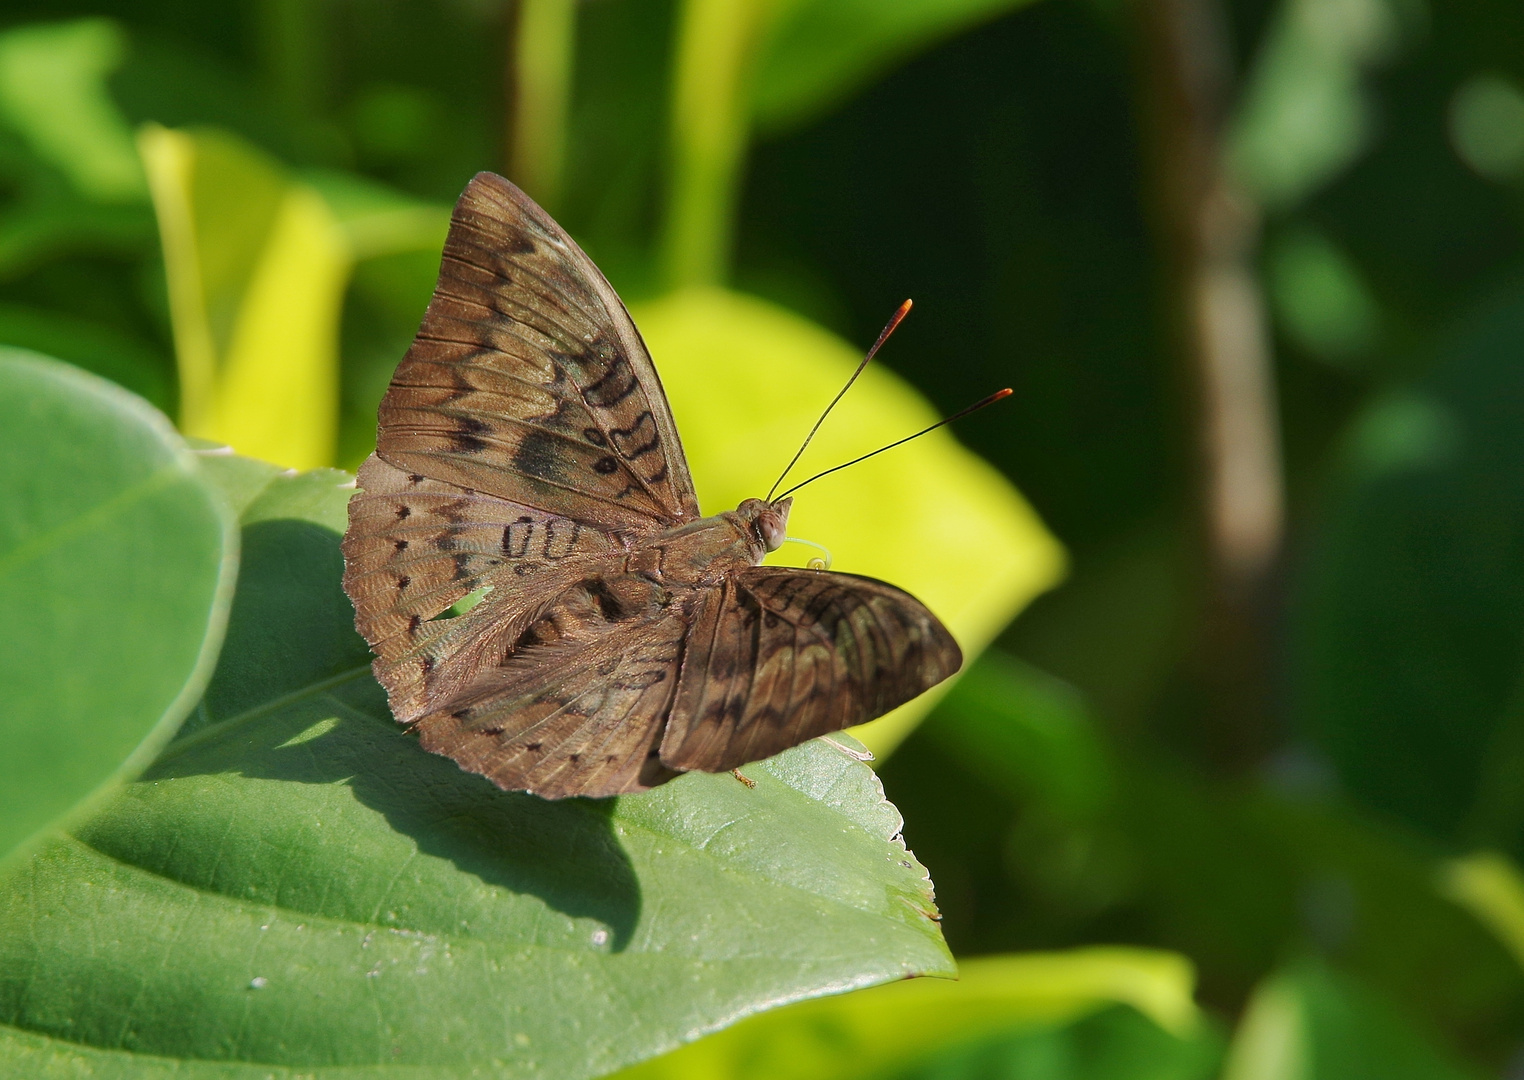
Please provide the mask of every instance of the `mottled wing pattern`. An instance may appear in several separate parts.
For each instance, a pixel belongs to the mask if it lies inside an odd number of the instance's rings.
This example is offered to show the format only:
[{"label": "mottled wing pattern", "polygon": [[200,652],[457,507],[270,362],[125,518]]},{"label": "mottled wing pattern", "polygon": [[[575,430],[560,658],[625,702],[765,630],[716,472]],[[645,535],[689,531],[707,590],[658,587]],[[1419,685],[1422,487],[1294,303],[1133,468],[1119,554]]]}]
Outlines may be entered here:
[{"label": "mottled wing pattern", "polygon": [[[378,450],[360,470],[345,540],[345,587],[357,607],[357,627],[376,651],[375,669],[398,719],[406,724],[462,693],[503,658],[524,626],[591,565],[622,550],[615,534],[643,534],[696,517],[699,511],[678,436],[649,354],[619,300],[598,270],[554,222],[508,181],[485,172],[471,181],[454,211],[438,284],[418,335],[395,375],[381,405]],[[464,618],[435,620],[465,595],[490,585],[487,599]]]},{"label": "mottled wing pattern", "polygon": [[380,408],[379,456],[402,470],[612,531],[642,532],[699,517],[692,481],[658,376],[632,321],[601,273],[551,218],[508,181],[487,172],[473,178],[454,210],[439,279],[419,333],[394,376]]},{"label": "mottled wing pattern", "polygon": [[942,624],[914,597],[884,582],[852,575],[775,567],[752,567],[728,576],[721,588],[702,593],[695,609],[667,730],[660,747],[660,759],[672,769],[721,771],[766,757],[811,738],[873,719],[913,698],[957,671],[963,658],[957,644]]},{"label": "mottled wing pattern", "polygon": [[643,577],[622,575],[584,580],[566,591],[527,629],[509,661],[484,674],[468,694],[421,718],[417,724],[424,748],[451,757],[466,770],[483,774],[505,789],[529,791],[547,798],[581,795],[597,797],[644,790],[677,775],[661,763],[657,749],[675,689],[687,623],[668,592]]},{"label": "mottled wing pattern", "polygon": [[[356,606],[356,627],[376,652],[375,675],[388,692],[393,715],[405,724],[414,720],[432,704],[460,692],[484,665],[494,662],[523,630],[538,602],[545,603],[590,566],[600,564],[613,554],[616,547],[605,532],[570,519],[398,469],[372,455],[357,476],[358,493],[349,504],[349,526],[343,542],[345,590]],[[493,589],[467,616],[433,622],[434,618],[483,585]]]}]

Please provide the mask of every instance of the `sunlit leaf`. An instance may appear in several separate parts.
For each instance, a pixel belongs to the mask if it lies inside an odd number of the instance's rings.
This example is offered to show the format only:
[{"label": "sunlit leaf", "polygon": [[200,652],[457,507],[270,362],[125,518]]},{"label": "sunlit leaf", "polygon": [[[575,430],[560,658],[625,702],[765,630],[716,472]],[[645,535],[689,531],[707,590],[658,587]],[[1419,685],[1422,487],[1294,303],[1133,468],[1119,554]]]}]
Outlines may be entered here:
[{"label": "sunlit leaf", "polygon": [[759,56],[753,89],[753,115],[761,127],[775,129],[813,118],[877,76],[894,63],[998,15],[1025,5],[1032,0],[779,0],[779,9]]},{"label": "sunlit leaf", "polygon": [[243,453],[299,468],[332,462],[337,432],[339,319],[353,256],[348,236],[316,189],[288,177],[279,165],[234,136],[212,132],[189,133],[148,126],[139,139],[159,222],[180,373],[181,425],[186,434],[226,441]]},{"label": "sunlit leaf", "polygon": [[194,459],[160,414],[114,385],[62,364],[15,350],[0,350],[0,652],[0,686],[5,687],[0,723],[0,857],[109,782],[140,770],[173,733],[204,688],[221,639],[236,563],[236,535],[221,500],[200,476]]},{"label": "sunlit leaf", "polygon": [[222,657],[197,714],[139,784],[0,882],[0,1073],[19,1075],[175,1076],[540,1077],[569,1080],[606,1074],[771,1006],[921,974],[951,975],[925,873],[899,840],[900,819],[868,767],[834,745],[815,742],[746,769],[753,789],[726,775],[688,775],[641,797],[554,802],[498,789],[421,748],[390,717],[340,586],[339,534],[352,481],[330,469],[295,475],[226,454],[204,453],[204,465],[242,510],[244,561]]},{"label": "sunlit leaf", "polygon": [[958,982],[924,981],[901,983],[804,1003],[756,1017],[667,1056],[626,1071],[619,1080],[844,1080],[875,1076],[940,1049],[1001,1033],[1059,1026],[1115,1003],[1129,1004],[1175,1035],[1187,1035],[1197,1023],[1191,964],[1179,955],[1136,949],[1093,948],[1066,953],[1016,955],[961,961]]},{"label": "sunlit leaf", "polygon": [[[834,554],[833,568],[883,578],[914,593],[945,621],[971,660],[1034,595],[1054,585],[1064,570],[1064,552],[1008,481],[943,430],[819,481],[797,493],[789,533],[825,545]],[[636,308],[635,318],[651,349],[670,399],[706,514],[733,508],[745,497],[763,497],[816,418],[860,360],[860,351],[796,315],[756,299],[717,290],[693,290]],[[918,430],[938,419],[924,400],[887,369],[871,366],[830,417],[791,476],[797,481]],[[934,702],[928,694],[859,732],[876,754],[891,750]],[[814,552],[789,545],[777,555],[802,566]],[[995,410],[968,423],[1002,423]]]}]

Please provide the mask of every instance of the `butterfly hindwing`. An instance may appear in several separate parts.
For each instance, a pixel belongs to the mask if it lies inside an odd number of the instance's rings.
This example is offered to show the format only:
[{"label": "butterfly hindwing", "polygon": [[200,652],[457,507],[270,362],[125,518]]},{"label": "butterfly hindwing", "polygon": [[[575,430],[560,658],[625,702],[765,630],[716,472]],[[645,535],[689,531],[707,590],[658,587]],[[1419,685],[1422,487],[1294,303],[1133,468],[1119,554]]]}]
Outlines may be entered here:
[{"label": "butterfly hindwing", "polygon": [[644,344],[623,306],[600,272],[553,220],[505,179],[484,172],[471,181],[455,209],[443,256],[440,277],[417,337],[395,374],[380,410],[379,456],[401,469],[613,531],[645,531],[699,517],[693,485],[661,385]]},{"label": "butterfly hindwing", "polygon": [[696,607],[669,722],[660,750],[661,760],[674,769],[722,771],[774,754],[808,739],[871,720],[910,700],[958,670],[962,653],[943,625],[914,597],[886,583],[855,575],[759,566],[732,573],[719,588],[706,592]]},{"label": "butterfly hindwing", "polygon": [[656,752],[675,688],[687,624],[680,612],[671,609],[672,596],[643,577],[589,578],[566,590],[537,620],[511,659],[482,677],[468,693],[418,721],[424,748],[453,757],[466,770],[483,774],[505,789],[530,791],[551,799],[575,795],[602,796],[643,790],[676,775],[661,763]]}]

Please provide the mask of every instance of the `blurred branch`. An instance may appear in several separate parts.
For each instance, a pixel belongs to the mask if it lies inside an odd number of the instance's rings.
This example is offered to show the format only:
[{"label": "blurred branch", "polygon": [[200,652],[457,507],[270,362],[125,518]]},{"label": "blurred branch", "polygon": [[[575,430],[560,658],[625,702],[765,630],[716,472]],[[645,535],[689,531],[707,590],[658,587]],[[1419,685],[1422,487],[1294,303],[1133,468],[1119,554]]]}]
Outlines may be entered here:
[{"label": "blurred branch", "polygon": [[566,134],[575,55],[577,0],[520,0],[512,41],[512,61],[509,74],[509,112],[511,119],[508,168],[511,179],[554,213],[561,193],[566,147]]},{"label": "blurred branch", "polygon": [[749,75],[769,0],[684,0],[679,15],[671,123],[672,154],[661,261],[670,287],[716,283],[723,279],[730,253],[734,213],[748,133]]},{"label": "blurred branch", "polygon": [[1171,299],[1192,400],[1198,468],[1197,495],[1207,574],[1199,663],[1211,703],[1204,732],[1219,762],[1249,765],[1268,749],[1270,727],[1266,593],[1282,539],[1283,495],[1273,374],[1262,299],[1254,267],[1258,236],[1258,208],[1231,176],[1225,162],[1223,132],[1228,100],[1227,48],[1221,13],[1214,0],[1140,0],[1142,62],[1150,116],[1151,162],[1158,216],[1171,270]]}]

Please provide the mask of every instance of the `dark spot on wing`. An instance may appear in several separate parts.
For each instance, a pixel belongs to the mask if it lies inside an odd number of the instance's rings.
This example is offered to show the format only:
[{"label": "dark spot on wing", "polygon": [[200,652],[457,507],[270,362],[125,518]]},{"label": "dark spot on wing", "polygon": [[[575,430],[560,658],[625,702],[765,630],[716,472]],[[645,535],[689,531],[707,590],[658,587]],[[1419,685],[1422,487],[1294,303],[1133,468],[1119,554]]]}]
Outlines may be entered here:
[{"label": "dark spot on wing", "polygon": [[594,471],[602,475],[608,475],[614,473],[618,468],[618,462],[613,456],[606,455],[594,462],[593,467]]},{"label": "dark spot on wing", "polygon": [[398,519],[404,519],[411,515],[411,511],[410,507],[404,504],[396,506],[396,515]]},{"label": "dark spot on wing", "polygon": [[596,446],[603,447],[607,445],[607,440],[601,431],[595,428],[587,427],[583,433],[586,440]]},{"label": "dark spot on wing", "polygon": [[513,470],[530,477],[550,481],[558,480],[563,474],[563,457],[555,437],[545,432],[531,431],[522,440],[514,453]]}]

